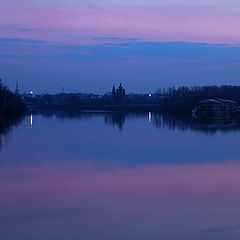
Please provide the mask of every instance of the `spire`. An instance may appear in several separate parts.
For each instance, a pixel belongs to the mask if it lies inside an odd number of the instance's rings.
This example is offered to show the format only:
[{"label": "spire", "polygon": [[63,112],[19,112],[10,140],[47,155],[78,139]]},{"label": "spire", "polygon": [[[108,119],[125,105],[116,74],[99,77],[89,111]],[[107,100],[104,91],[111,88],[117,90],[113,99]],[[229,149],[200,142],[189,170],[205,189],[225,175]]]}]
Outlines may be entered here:
[{"label": "spire", "polygon": [[19,95],[19,89],[18,82],[16,82],[16,86],[15,95]]},{"label": "spire", "polygon": [[112,94],[115,94],[116,90],[115,89],[115,85],[113,85],[112,92]]}]

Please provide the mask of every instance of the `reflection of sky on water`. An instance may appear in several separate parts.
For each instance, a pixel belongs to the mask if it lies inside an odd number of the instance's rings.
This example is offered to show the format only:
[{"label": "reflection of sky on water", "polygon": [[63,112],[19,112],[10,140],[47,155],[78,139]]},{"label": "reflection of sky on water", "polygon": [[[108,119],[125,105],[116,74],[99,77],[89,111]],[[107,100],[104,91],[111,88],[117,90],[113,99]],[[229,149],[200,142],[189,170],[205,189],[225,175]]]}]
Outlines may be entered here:
[{"label": "reflection of sky on water", "polygon": [[[239,133],[236,131],[225,133],[218,132],[213,135],[204,135],[206,134],[188,130],[183,132],[177,128],[169,130],[166,125],[157,129],[153,124],[148,122],[148,113],[139,117],[128,118],[125,122],[124,127],[120,132],[116,127],[110,127],[105,120],[106,116],[100,115],[79,119],[73,118],[71,119],[45,118],[37,116],[26,118],[22,125],[12,133],[13,137],[9,140],[9,144],[5,144],[2,150],[0,165],[34,165],[52,162],[67,161],[94,161],[109,164],[115,166],[118,162],[122,165],[134,166],[146,164],[179,164],[213,162],[220,162],[239,159],[239,147],[238,145]],[[30,128],[30,124],[34,121],[33,128]]]},{"label": "reflection of sky on water", "polygon": [[103,114],[83,120],[69,119],[44,118],[40,116],[33,116],[33,127],[30,129],[29,118],[25,119],[21,126],[15,129],[8,144],[4,144],[3,148],[0,154],[0,186],[1,190],[0,207],[0,239],[14,240],[19,239],[53,240],[57,239],[68,240],[82,239],[86,240],[113,239],[119,240],[126,239],[154,240],[161,239],[179,240],[222,239],[234,240],[240,238],[240,220],[239,216],[240,188],[238,183],[240,179],[239,171],[240,167],[238,132],[220,133],[209,135],[194,131],[170,130],[166,128],[157,129],[148,121],[148,113],[143,117],[127,119],[122,130],[105,125]]},{"label": "reflection of sky on water", "polygon": [[239,203],[240,199],[239,186],[239,163],[229,163],[221,165],[208,164],[197,166],[146,166],[135,168],[104,169],[100,167],[95,163],[86,164],[82,163],[55,163],[36,167],[27,167],[5,168],[1,169],[1,190],[2,196],[0,200],[1,209],[0,230],[2,236],[10,236],[6,239],[57,239],[157,239],[214,239],[211,237],[220,237],[217,239],[226,239],[222,236],[231,236],[227,239],[238,239],[240,234],[239,229],[231,229],[239,224]]}]

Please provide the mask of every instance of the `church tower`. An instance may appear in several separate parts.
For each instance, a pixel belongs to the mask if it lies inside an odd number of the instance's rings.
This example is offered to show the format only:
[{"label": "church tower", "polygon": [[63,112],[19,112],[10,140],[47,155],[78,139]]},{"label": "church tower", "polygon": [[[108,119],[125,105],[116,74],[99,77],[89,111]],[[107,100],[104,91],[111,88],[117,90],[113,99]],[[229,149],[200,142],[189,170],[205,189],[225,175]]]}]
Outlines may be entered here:
[{"label": "church tower", "polygon": [[17,81],[16,86],[15,95],[19,95],[19,88],[18,83]]}]

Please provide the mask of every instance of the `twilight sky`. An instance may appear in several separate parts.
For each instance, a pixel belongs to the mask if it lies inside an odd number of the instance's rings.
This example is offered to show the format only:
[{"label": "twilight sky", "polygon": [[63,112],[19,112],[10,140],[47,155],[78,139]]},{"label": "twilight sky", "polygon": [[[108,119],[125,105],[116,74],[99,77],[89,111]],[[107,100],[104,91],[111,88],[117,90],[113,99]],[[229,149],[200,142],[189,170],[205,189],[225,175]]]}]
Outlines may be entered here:
[{"label": "twilight sky", "polygon": [[8,86],[14,89],[18,80],[21,91],[30,91],[55,93],[60,91],[63,86],[68,91],[103,93],[110,90],[112,85],[121,82],[125,85],[127,92],[146,92],[150,90],[154,91],[159,87],[165,87],[185,85],[224,84],[239,84],[240,64],[240,0],[234,0],[107,0],[9,0],[0,2],[0,76]]}]

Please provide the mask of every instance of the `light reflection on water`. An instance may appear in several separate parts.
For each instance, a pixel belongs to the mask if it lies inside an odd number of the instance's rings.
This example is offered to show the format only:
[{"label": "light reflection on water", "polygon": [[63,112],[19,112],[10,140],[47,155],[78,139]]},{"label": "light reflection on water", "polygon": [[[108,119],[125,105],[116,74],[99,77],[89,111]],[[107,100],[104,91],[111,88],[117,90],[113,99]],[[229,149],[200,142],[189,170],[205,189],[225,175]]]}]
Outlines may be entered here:
[{"label": "light reflection on water", "polygon": [[130,114],[122,113],[96,113],[72,114],[60,113],[54,114],[48,113],[44,116],[38,115],[28,116],[20,126],[15,129],[9,142],[3,146],[0,156],[0,187],[1,191],[0,206],[0,239],[8,240],[23,239],[70,240],[129,239],[152,240],[163,239],[200,240],[225,239],[234,240],[240,238],[240,193],[239,180],[240,160],[238,124],[231,128],[225,126],[225,131],[218,126],[212,127],[200,125],[196,123],[187,124],[188,120],[170,119],[151,112],[151,122],[149,122],[149,113]]}]

